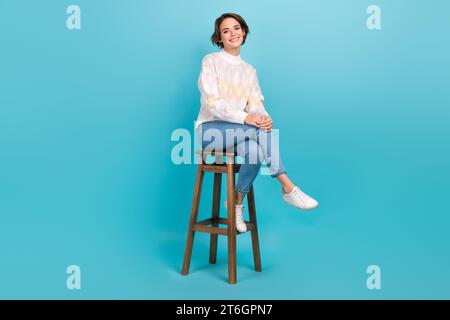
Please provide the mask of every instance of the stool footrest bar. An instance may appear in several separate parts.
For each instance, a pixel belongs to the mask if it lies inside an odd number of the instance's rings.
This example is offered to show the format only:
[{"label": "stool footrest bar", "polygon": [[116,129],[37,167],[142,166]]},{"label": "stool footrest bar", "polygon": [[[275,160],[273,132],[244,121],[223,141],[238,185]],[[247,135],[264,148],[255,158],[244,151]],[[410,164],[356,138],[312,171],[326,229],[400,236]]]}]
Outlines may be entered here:
[{"label": "stool footrest bar", "polygon": [[212,234],[227,235],[228,231],[226,228],[213,227],[199,224],[194,224],[193,229],[193,231],[209,233]]},{"label": "stool footrest bar", "polygon": [[[229,228],[223,228],[209,226],[213,223],[217,221],[218,223],[219,224],[228,225],[228,223],[227,219],[221,218],[217,219],[211,218],[207,218],[209,219],[202,220],[195,223],[193,227],[193,231],[203,232],[207,233],[216,234],[227,235],[228,229]],[[249,221],[245,221],[245,222],[247,226],[247,231],[251,231],[256,230],[255,224]],[[237,235],[241,233],[237,231]]]}]

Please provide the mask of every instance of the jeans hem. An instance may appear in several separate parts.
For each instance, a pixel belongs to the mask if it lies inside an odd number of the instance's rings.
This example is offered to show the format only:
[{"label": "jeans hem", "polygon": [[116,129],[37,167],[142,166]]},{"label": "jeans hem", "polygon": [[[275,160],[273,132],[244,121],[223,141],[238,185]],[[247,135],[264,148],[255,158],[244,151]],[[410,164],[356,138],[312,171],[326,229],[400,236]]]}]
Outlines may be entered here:
[{"label": "jeans hem", "polygon": [[282,174],[286,174],[287,172],[285,170],[281,170],[283,171],[280,171],[275,174],[271,175],[273,179],[274,178],[275,178]]},{"label": "jeans hem", "polygon": [[237,186],[235,190],[240,192],[245,196],[249,191],[250,190],[246,191],[242,190],[239,188]]}]

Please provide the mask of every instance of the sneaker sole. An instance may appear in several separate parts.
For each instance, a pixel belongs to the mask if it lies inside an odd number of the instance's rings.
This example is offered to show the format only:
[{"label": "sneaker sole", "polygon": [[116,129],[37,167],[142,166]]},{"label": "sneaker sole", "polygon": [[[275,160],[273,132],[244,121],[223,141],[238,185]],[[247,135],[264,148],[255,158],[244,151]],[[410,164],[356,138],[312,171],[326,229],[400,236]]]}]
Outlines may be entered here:
[{"label": "sneaker sole", "polygon": [[284,202],[300,210],[305,211],[309,211],[315,209],[319,206],[319,203],[317,203],[317,205],[313,207],[309,208],[301,208],[292,204],[283,198]]}]

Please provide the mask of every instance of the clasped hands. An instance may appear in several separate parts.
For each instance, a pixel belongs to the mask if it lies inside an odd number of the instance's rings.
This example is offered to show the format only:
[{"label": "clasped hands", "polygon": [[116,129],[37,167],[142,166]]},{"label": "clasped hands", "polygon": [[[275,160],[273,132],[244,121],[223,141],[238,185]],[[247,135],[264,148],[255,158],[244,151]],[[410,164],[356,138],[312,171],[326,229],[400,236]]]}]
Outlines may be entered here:
[{"label": "clasped hands", "polygon": [[269,117],[265,115],[260,115],[256,113],[249,113],[246,117],[244,121],[246,124],[255,126],[261,129],[266,132],[270,132],[272,128],[272,119]]}]

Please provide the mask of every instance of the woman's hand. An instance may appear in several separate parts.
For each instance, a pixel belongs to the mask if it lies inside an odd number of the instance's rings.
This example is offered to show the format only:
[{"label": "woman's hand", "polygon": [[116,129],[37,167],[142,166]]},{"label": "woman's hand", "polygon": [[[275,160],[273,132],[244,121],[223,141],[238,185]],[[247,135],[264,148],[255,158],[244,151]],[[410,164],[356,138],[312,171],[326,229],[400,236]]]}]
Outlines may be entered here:
[{"label": "woman's hand", "polygon": [[265,115],[264,115],[260,117],[259,121],[256,122],[256,125],[260,128],[264,130],[266,132],[270,132],[272,128],[272,119],[269,117]]},{"label": "woman's hand", "polygon": [[255,126],[259,128],[260,128],[266,132],[270,132],[272,128],[272,119],[269,117],[264,115],[262,116],[256,113],[251,113],[249,114],[248,114],[244,121],[247,124]]},{"label": "woman's hand", "polygon": [[258,127],[257,123],[261,120],[261,116],[259,114],[255,113],[249,113],[246,117],[244,121],[246,124],[251,125]]}]

